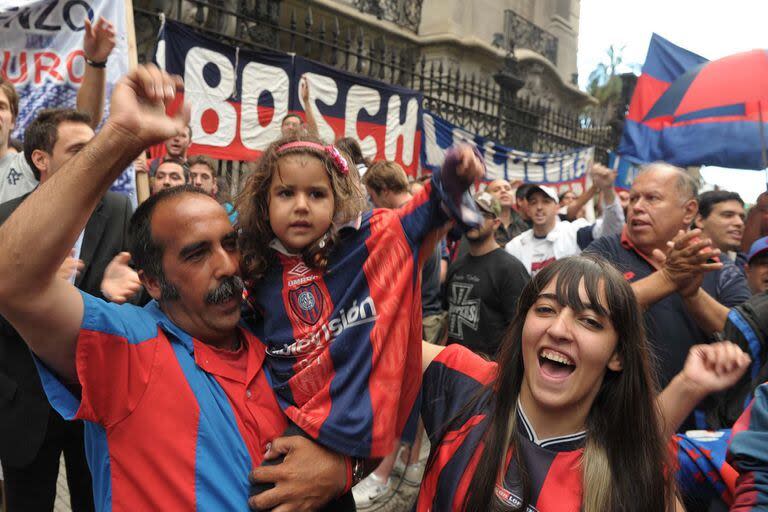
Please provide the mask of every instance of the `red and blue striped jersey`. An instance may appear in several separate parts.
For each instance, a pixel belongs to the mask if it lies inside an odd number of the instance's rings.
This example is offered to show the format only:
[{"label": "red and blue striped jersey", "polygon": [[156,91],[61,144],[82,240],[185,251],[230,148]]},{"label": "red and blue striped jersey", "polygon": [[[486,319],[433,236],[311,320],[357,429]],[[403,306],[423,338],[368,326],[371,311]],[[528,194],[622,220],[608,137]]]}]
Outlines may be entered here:
[{"label": "red and blue striped jersey", "polygon": [[[485,360],[459,345],[450,345],[437,356],[423,375],[422,417],[433,446],[417,504],[416,512],[460,510],[482,451],[482,438],[487,427],[488,400],[472,401],[477,397],[490,392],[484,387],[496,377],[496,364]],[[531,507],[541,512],[581,511],[582,503],[582,475],[580,462],[583,451],[584,433],[544,440],[538,439],[523,411],[518,408],[518,434],[524,459],[531,478]],[[677,463],[675,475],[689,512],[699,511],[726,510],[731,501],[737,472],[724,460],[731,431],[691,432],[686,435],[676,435],[670,445]],[[519,493],[514,483],[518,481],[515,460],[509,452],[503,485],[497,485],[496,497],[510,508],[519,505]],[[470,401],[477,405],[468,406]]]},{"label": "red and blue striped jersey", "polygon": [[77,398],[40,361],[36,361],[43,385],[53,407],[67,420],[86,420],[86,453],[93,480],[96,509],[100,511],[175,510],[248,510],[249,471],[261,462],[267,443],[284,431],[288,424],[263,373],[264,347],[256,337],[242,329],[243,353],[234,364],[219,355],[219,351],[193,338],[171,322],[153,301],[143,308],[107,303],[82,292],[84,315],[76,349],[76,370],[83,393]]},{"label": "red and blue striped jersey", "polygon": [[678,434],[673,437],[670,446],[676,466],[675,475],[679,491],[688,512],[705,512],[727,510],[732,502],[737,475],[736,470],[725,460],[731,435],[730,429],[716,431],[689,431],[684,434]]},{"label": "red and blue striped jersey", "polygon": [[[461,345],[452,345],[445,348],[430,365],[424,374],[422,393],[422,418],[432,444],[432,448],[416,506],[416,512],[462,510],[464,499],[483,450],[482,439],[487,427],[488,395],[477,401],[472,400],[479,394],[491,392],[484,387],[496,377],[497,364],[484,360]],[[531,481],[531,510],[543,512],[580,512],[582,504],[582,475],[580,464],[585,437],[584,433],[543,440],[538,439],[522,411],[518,408],[518,435],[523,456]],[[496,497],[500,505],[511,508],[520,504],[520,496],[518,471],[514,456],[508,451],[504,478],[496,485]]]},{"label": "red and blue striped jersey", "polygon": [[768,511],[768,383],[759,386],[755,391],[754,399],[737,421],[732,430],[732,437],[727,458],[739,472],[731,512],[745,512]]},{"label": "red and blue striped jersey", "polygon": [[[458,212],[467,223],[477,223],[477,210],[458,205],[465,197],[446,194],[437,172],[424,189],[402,208],[395,210],[379,209],[363,213],[356,225],[339,230],[339,241],[324,271],[308,268],[300,256],[286,253],[275,243],[275,263],[249,294],[249,300],[262,317],[254,329],[267,346],[267,364],[271,383],[287,416],[308,435],[336,452],[357,457],[383,457],[390,453],[417,402],[421,378],[422,315],[421,310],[421,264],[431,253],[438,239],[437,229],[450,218],[448,212]],[[445,207],[446,201],[455,203],[450,209]]]}]

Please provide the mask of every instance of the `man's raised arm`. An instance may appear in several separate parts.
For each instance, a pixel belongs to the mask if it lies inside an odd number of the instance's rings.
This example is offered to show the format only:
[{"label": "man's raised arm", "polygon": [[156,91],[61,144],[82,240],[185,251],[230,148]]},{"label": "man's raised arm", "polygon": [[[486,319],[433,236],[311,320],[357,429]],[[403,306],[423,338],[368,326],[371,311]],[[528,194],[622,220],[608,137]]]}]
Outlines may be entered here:
[{"label": "man's raised arm", "polygon": [[86,61],[83,79],[77,94],[77,110],[88,113],[91,117],[91,127],[95,130],[101,122],[104,110],[106,82],[106,62],[115,44],[115,30],[113,24],[101,17],[93,24],[87,19],[85,20],[83,50]]},{"label": "man's raised arm", "polygon": [[56,277],[57,270],[73,246],[98,202],[116,178],[145,147],[169,138],[186,129],[182,114],[172,119],[165,114],[165,104],[174,98],[181,81],[166,74],[153,66],[136,68],[120,81],[113,91],[110,117],[99,134],[53,176],[28,197],[0,228],[0,313],[15,327],[31,348],[48,366],[66,380],[76,383],[75,360],[76,342],[83,315],[82,297],[74,286]]}]

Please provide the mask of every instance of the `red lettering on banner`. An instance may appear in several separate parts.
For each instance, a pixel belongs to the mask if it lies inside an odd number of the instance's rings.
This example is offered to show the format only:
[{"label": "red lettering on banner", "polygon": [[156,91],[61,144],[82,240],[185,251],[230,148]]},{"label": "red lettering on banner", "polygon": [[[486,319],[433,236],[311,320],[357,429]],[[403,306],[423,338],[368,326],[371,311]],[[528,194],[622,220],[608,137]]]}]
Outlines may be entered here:
[{"label": "red lettering on banner", "polygon": [[3,78],[15,85],[28,81],[27,53],[24,51],[20,52],[17,64],[17,68],[18,72],[16,78],[9,75],[9,70],[11,59],[11,52],[6,49],[3,53],[3,57],[2,74]]},{"label": "red lettering on banner", "polygon": [[261,127],[266,127],[272,122],[274,115],[274,108],[270,107],[265,107],[258,103],[257,108],[258,121]]},{"label": "red lettering on banner", "polygon": [[205,110],[201,116],[201,125],[204,131],[209,134],[215,133],[218,129],[219,125],[219,117],[217,113],[214,109],[210,108]]},{"label": "red lettering on banner", "polygon": [[[34,54],[35,70],[35,84],[39,84],[42,83],[42,78],[43,72],[48,72],[49,76],[58,81],[63,81],[63,78],[56,68],[60,65],[61,61],[57,54],[50,52],[37,52]],[[49,59],[53,62],[50,64],[44,64],[42,59]]]},{"label": "red lettering on banner", "polygon": [[76,57],[80,57],[84,60],[85,58],[83,50],[77,50],[70,53],[67,57],[66,64],[68,77],[72,84],[81,84],[83,80],[84,70],[82,75],[76,75],[74,68],[74,62]]}]

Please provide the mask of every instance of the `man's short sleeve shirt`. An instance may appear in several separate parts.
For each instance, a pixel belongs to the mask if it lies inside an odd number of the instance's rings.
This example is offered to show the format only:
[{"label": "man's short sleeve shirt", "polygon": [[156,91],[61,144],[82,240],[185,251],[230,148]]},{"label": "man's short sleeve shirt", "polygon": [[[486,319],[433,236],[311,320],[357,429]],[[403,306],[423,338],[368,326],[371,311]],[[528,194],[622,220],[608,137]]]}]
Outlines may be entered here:
[{"label": "man's short sleeve shirt", "polygon": [[0,158],[0,204],[14,199],[32,191],[39,184],[25,158],[23,153],[13,153],[9,152],[4,157]]},{"label": "man's short sleeve shirt", "polygon": [[217,356],[217,351],[190,336],[170,321],[153,300],[145,308],[111,304],[81,292],[84,303],[84,315],[76,351],[76,369],[82,392],[78,398],[40,362],[36,361],[46,393],[53,407],[67,419],[81,419],[86,421],[86,449],[94,483],[96,510],[247,510],[248,474],[252,467],[259,464],[268,442],[282,434],[287,424],[262,370],[264,347],[256,337],[243,330],[240,335],[247,350],[245,372],[238,370],[238,365]]}]

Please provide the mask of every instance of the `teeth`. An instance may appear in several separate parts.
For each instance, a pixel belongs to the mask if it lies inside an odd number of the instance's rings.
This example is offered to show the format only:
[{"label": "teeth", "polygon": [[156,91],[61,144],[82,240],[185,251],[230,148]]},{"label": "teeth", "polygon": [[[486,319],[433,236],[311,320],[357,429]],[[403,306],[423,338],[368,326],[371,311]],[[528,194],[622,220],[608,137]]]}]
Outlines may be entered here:
[{"label": "teeth", "polygon": [[558,352],[553,351],[545,349],[540,353],[540,357],[565,365],[573,366],[575,363],[570,359]]}]

